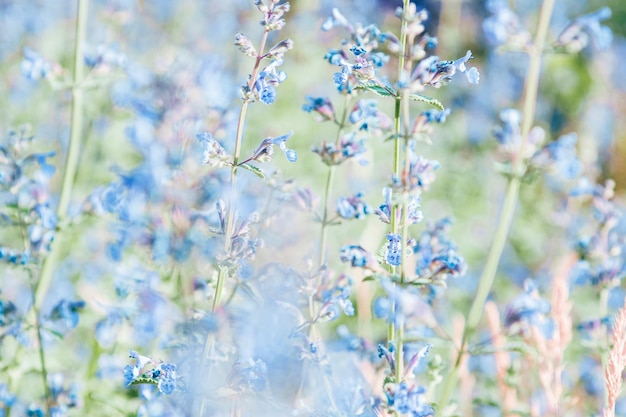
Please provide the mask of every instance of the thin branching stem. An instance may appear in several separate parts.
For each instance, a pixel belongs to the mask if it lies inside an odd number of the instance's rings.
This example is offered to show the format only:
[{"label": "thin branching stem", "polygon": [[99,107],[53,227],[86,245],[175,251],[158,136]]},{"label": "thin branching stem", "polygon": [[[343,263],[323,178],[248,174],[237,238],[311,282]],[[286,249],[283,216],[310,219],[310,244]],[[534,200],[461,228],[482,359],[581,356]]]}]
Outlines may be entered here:
[{"label": "thin branching stem", "polygon": [[[237,185],[237,171],[240,161],[241,150],[243,142],[243,136],[247,111],[250,101],[244,97],[240,110],[238,118],[233,159],[231,168],[229,185],[227,210],[224,234],[224,252],[226,257],[231,250],[232,236],[234,226],[236,209],[235,204]],[[248,91],[252,91],[262,61],[265,57],[263,53],[268,39],[269,29],[266,28],[263,33],[253,69],[247,84]],[[223,265],[219,267],[215,291],[211,308],[213,314],[219,309],[224,286],[226,280],[228,276],[228,267]],[[204,343],[200,369],[204,369],[208,359],[212,354],[215,343],[215,336],[213,332],[209,332]],[[202,416],[206,408],[206,402],[203,397],[200,409],[200,416]]]},{"label": "thin branching stem", "polygon": [[[336,169],[336,165],[330,165],[324,192],[323,213],[321,224],[321,232],[319,252],[319,266],[326,264],[327,240],[327,228],[333,222],[329,218],[329,204],[333,188],[334,188],[334,177]],[[346,125],[348,113],[351,105],[351,98],[349,94],[345,94],[344,106],[341,117],[337,122],[338,127],[335,141],[336,145],[336,149],[340,149],[341,137]]]},{"label": "thin branching stem", "polygon": [[[237,187],[237,170],[239,165],[245,122],[249,101],[244,98],[240,111],[237,124],[234,153],[230,176],[228,201],[224,240],[224,252],[227,255],[231,248],[235,214],[235,199]],[[268,36],[269,30],[265,29],[263,34],[259,49],[258,55],[255,60],[255,64],[248,83],[248,90],[251,91],[259,70]],[[220,268],[217,282],[212,311],[214,311],[218,308],[224,283],[227,273],[227,268]]]}]

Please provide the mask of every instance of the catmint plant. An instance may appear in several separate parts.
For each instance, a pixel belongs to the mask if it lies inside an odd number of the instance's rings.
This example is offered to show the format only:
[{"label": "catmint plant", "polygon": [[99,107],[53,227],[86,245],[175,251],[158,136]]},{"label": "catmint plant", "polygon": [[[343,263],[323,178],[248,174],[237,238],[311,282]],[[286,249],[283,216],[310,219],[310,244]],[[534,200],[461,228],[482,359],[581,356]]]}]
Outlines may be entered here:
[{"label": "catmint plant", "polygon": [[621,3],[589,10],[582,2],[443,2],[435,10],[408,0],[325,0],[290,4],[282,0],[108,2],[79,0],[71,4],[3,2],[1,9],[0,98],[0,230],[0,417],[131,416],[409,416],[512,415],[545,416],[625,415],[626,401],[620,394],[626,344],[623,185],[620,163],[621,62]]}]

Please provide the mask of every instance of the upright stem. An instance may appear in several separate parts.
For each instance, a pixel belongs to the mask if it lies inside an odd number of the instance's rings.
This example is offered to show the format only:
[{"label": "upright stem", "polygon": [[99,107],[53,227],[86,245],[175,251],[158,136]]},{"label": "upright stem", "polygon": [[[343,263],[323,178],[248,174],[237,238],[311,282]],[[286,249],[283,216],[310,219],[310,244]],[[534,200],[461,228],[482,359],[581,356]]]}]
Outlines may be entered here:
[{"label": "upright stem", "polygon": [[[74,68],[72,94],[70,140],[62,182],[61,194],[57,211],[58,223],[62,222],[66,216],[71,196],[79,158],[80,144],[83,127],[83,93],[81,85],[83,79],[84,69],[82,52],[86,33],[86,26],[88,14],[88,0],[78,0],[78,12],[76,24],[76,36],[73,67]],[[60,246],[58,242],[52,244],[48,255],[43,261],[39,279],[36,284],[34,302],[31,313],[39,310],[50,285],[53,273],[60,256]]]},{"label": "upright stem", "polygon": [[[73,67],[72,99],[71,108],[70,140],[65,163],[59,202],[57,209],[57,218],[60,225],[65,219],[71,198],[80,152],[80,144],[83,128],[83,93],[81,84],[84,77],[84,67],[82,54],[84,41],[86,36],[86,26],[88,14],[88,0],[77,0],[77,17],[75,29],[75,43]],[[33,285],[33,303],[27,314],[27,322],[32,323],[35,327],[39,346],[38,350],[42,376],[46,398],[46,405],[47,415],[50,415],[50,392],[47,381],[47,370],[40,323],[38,316],[44,300],[50,286],[54,271],[60,258],[60,246],[58,236],[61,230],[57,230],[57,238],[55,243],[51,244],[50,252],[42,262],[38,280]]]},{"label": "upright stem", "polygon": [[[327,230],[329,223],[329,209],[328,209],[330,198],[334,184],[335,165],[330,165],[325,188],[323,206],[323,215],[321,225],[321,233],[319,253],[319,266],[324,265],[326,261],[326,252]],[[341,118],[336,121],[338,127],[335,142],[338,150],[340,146],[341,136],[346,125],[346,121],[351,104],[350,95],[346,94],[344,97],[344,105]]]},{"label": "upright stem", "polygon": [[332,190],[334,181],[335,165],[331,165],[329,168],[328,173],[325,189],[324,198],[323,215],[321,225],[321,232],[319,252],[319,265],[321,266],[326,263],[326,255],[327,233],[329,213],[328,207],[328,203],[330,199],[331,190]]},{"label": "upright stem", "polygon": [[[245,122],[249,101],[244,99],[239,114],[236,133],[234,155],[231,169],[227,210],[226,224],[224,240],[224,251],[227,255],[231,248],[232,232],[234,226],[235,208],[235,200],[237,185],[237,172],[243,140],[243,134]],[[269,30],[264,30],[260,46],[258,50],[258,54],[255,60],[255,64],[248,83],[248,90],[252,90],[260,67],[260,64],[263,59],[264,49],[267,41]],[[219,271],[212,311],[218,309],[224,282],[227,274],[227,269],[222,266]]]},{"label": "upright stem", "polygon": [[[237,171],[240,160],[241,150],[243,142],[243,134],[249,101],[244,98],[240,111],[238,119],[235,141],[235,145],[230,177],[226,220],[224,238],[224,250],[225,254],[230,253],[235,214],[235,201],[237,186]],[[268,36],[269,30],[264,30],[253,69],[248,82],[248,90],[251,91],[253,87],[260,68],[261,61],[264,59],[264,51]],[[228,268],[225,266],[220,266],[211,310],[213,313],[219,309],[225,281],[228,275]],[[214,333],[209,332],[205,340],[202,353],[200,369],[204,369],[208,359],[214,349],[215,339]],[[201,403],[199,416],[203,416],[206,408],[206,400],[203,396]]]},{"label": "upright stem", "polygon": [[47,416],[51,416],[50,408],[52,397],[51,399],[51,395],[50,388],[48,384],[48,375],[43,344],[43,340],[40,323],[38,317],[36,320],[36,330],[38,346],[38,351],[41,368],[41,374],[42,380],[45,396],[45,401],[44,401],[46,413]]},{"label": "upright stem", "polygon": [[[400,141],[401,133],[401,120],[408,117],[407,90],[403,89],[400,95],[396,97],[394,109],[394,125],[396,138],[394,145],[394,155],[393,168],[395,177],[400,177],[401,155]],[[396,347],[396,383],[400,382],[403,366],[403,329],[395,329],[394,322],[388,323],[388,345],[394,340]],[[407,35],[407,22],[404,16],[411,0],[403,0],[403,15],[401,25],[401,34],[400,39],[401,43],[399,60],[398,65],[398,82],[402,81],[405,71]],[[391,232],[397,235],[399,227],[399,221],[397,213],[402,204],[393,202],[391,213]],[[402,275],[404,272],[404,265],[401,265]],[[392,267],[392,274],[395,274],[395,267]],[[396,304],[392,306],[395,315]],[[405,261],[403,253],[402,258],[402,264]],[[401,248],[406,249],[403,242]],[[409,122],[405,119],[405,125]]]},{"label": "upright stem", "polygon": [[455,363],[446,380],[439,403],[440,407],[446,406],[456,382],[457,373],[469,339],[476,328],[480,320],[485,303],[493,285],[500,258],[504,248],[512,222],[521,184],[521,178],[525,171],[524,150],[534,119],[540,73],[542,53],[555,0],[545,0],[542,5],[534,44],[529,48],[530,61],[525,85],[522,109],[522,120],[521,131],[522,141],[518,150],[512,161],[513,169],[513,174],[508,183],[505,198],[494,238],[479,283],[465,326],[461,345]]}]

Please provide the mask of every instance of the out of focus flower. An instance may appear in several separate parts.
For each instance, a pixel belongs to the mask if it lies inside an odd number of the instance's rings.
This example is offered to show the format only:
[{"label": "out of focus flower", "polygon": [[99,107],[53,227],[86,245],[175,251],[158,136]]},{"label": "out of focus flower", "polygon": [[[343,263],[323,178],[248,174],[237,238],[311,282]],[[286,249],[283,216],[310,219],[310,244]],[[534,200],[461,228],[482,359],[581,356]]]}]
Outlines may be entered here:
[{"label": "out of focus flower", "polygon": [[335,111],[333,107],[332,103],[328,98],[322,97],[318,97],[306,96],[307,103],[302,106],[303,110],[310,113],[314,111],[321,115],[324,120],[335,120]]},{"label": "out of focus flower", "polygon": [[24,58],[21,64],[21,72],[27,79],[37,81],[37,80],[46,78],[52,69],[52,65],[38,52],[30,48],[24,48]]},{"label": "out of focus flower", "polygon": [[372,209],[366,202],[362,200],[362,193],[358,193],[351,197],[340,197],[337,202],[337,212],[341,218],[348,219],[361,219],[365,216],[372,213]]},{"label": "out of focus flower", "polygon": [[264,139],[259,146],[254,152],[252,157],[247,160],[254,160],[259,162],[270,161],[273,156],[273,146],[277,144],[284,153],[289,162],[297,162],[297,154],[295,150],[287,148],[286,141],[293,135],[293,131],[288,132],[290,133],[274,138],[270,137]]},{"label": "out of focus flower", "polygon": [[610,18],[612,13],[610,7],[604,7],[594,12],[579,17],[575,19],[562,31],[557,40],[556,44],[565,48],[572,53],[580,51],[588,45],[591,37],[596,47],[600,50],[605,50],[610,47],[613,37],[611,29],[600,24],[600,21],[605,20]]},{"label": "out of focus flower", "polygon": [[508,44],[517,47],[523,47],[530,39],[530,35],[522,25],[518,16],[508,7],[508,3],[504,0],[488,0],[486,6],[487,10],[492,14],[483,21],[483,31],[488,41],[493,45],[498,46]]},{"label": "out of focus flower", "polygon": [[222,167],[228,165],[231,159],[221,144],[213,138],[211,134],[207,132],[201,132],[196,135],[197,139],[202,145],[204,147],[202,163],[214,167]]},{"label": "out of focus flower", "polygon": [[365,165],[367,161],[359,157],[367,151],[364,138],[357,138],[355,132],[351,132],[346,134],[342,135],[338,145],[334,142],[323,142],[321,145],[312,147],[312,151],[320,156],[323,162],[329,166],[338,165],[351,158],[358,157],[357,159],[361,165]]}]

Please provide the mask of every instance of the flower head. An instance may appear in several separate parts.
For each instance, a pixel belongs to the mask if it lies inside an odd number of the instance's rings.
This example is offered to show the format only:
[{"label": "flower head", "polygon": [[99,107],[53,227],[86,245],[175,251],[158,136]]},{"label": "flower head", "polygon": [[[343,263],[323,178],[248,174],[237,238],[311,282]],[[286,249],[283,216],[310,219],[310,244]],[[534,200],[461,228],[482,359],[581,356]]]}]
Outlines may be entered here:
[{"label": "flower head", "polygon": [[575,19],[562,31],[557,40],[557,45],[562,46],[571,52],[578,52],[587,46],[591,37],[596,47],[600,50],[605,50],[609,48],[613,38],[612,32],[610,28],[601,25],[600,21],[605,20],[610,18],[612,13],[610,7],[604,7],[594,12],[579,17]]},{"label": "flower head", "polygon": [[368,204],[362,200],[362,193],[358,193],[351,197],[340,197],[337,202],[337,212],[339,216],[345,219],[362,219],[366,215],[371,214],[372,210]]},{"label": "flower head", "polygon": [[273,154],[273,146],[277,144],[284,153],[288,161],[293,162],[297,162],[297,151],[287,148],[286,141],[293,135],[293,131],[291,131],[286,134],[278,137],[269,137],[265,138],[254,152],[252,157],[248,160],[255,160],[260,162],[272,160]]}]

